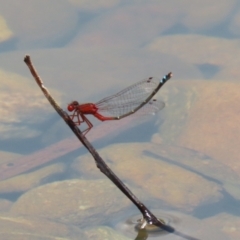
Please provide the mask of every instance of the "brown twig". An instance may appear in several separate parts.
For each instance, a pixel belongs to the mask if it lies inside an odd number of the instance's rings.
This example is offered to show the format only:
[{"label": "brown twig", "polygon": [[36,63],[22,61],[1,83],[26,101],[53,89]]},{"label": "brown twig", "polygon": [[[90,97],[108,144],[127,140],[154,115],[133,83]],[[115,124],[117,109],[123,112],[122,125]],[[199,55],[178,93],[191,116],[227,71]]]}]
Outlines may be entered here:
[{"label": "brown twig", "polygon": [[176,231],[170,226],[164,224],[156,218],[152,212],[142,203],[138,199],[110,169],[103,160],[98,153],[79,129],[71,119],[67,113],[61,109],[61,108],[52,97],[47,89],[43,84],[43,82],[37,73],[31,61],[30,56],[26,55],[24,61],[28,67],[32,75],[45,96],[53,107],[71,129],[77,137],[88,150],[91,154],[95,160],[97,166],[103,174],[104,174],[124,193],[135,205],[141,212],[143,216],[144,221],[142,222],[144,227],[144,223],[149,224],[155,225],[167,231],[178,235],[186,239],[191,240],[198,240],[195,238],[193,238]]}]

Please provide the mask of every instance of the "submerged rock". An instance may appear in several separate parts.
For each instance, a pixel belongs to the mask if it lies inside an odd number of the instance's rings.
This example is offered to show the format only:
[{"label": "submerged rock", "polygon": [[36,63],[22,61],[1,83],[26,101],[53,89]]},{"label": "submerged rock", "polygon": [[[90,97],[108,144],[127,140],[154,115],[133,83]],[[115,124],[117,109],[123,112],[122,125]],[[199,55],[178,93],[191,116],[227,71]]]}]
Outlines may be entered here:
[{"label": "submerged rock", "polygon": [[48,219],[40,218],[36,217],[22,216],[17,216],[13,214],[6,214],[0,214],[0,231],[1,239],[8,240],[20,240],[18,239],[25,240],[50,240],[57,239],[68,240],[72,240],[87,239],[83,231],[81,231],[78,227],[74,226],[70,226],[57,222],[53,222]]},{"label": "submerged rock", "polygon": [[69,180],[47,184],[37,188],[33,189],[22,195],[12,207],[11,209],[11,213],[35,216],[39,216],[65,223],[74,224],[81,226],[92,226],[105,223],[110,218],[130,205],[132,203],[108,180],[81,180],[75,179],[73,180]]},{"label": "submerged rock", "polygon": [[203,220],[207,224],[209,223],[213,225],[221,231],[219,232],[221,232],[229,236],[232,240],[236,240],[240,239],[240,230],[239,232],[240,224],[240,218],[239,216],[235,216],[227,213],[221,213],[219,214],[214,216]]},{"label": "submerged rock", "polygon": [[56,178],[64,173],[66,169],[66,165],[62,163],[57,163],[49,166],[44,167],[32,172],[19,175],[16,176],[2,181],[0,181],[0,192],[1,194],[8,193],[20,193],[25,192],[35,187],[37,187],[43,184],[49,180]]},{"label": "submerged rock", "polygon": [[[150,200],[153,205],[157,207],[170,207],[180,209],[187,211],[191,211],[197,207],[210,203],[217,202],[223,197],[221,193],[222,186],[215,181],[211,181],[195,168],[191,169],[186,163],[181,165],[181,159],[188,156],[188,161],[191,161],[194,157],[196,162],[202,160],[195,156],[189,152],[177,147],[176,148],[162,145],[144,143],[128,144],[120,144],[112,145],[100,151],[100,154],[107,162],[112,169],[122,180],[127,182],[131,186],[130,188],[137,186],[141,188],[146,200]],[[90,156],[87,155],[76,160],[75,161],[72,166],[75,172],[79,171],[81,175],[87,177],[96,175],[98,178],[104,177],[96,167]],[[179,151],[179,157],[178,155],[176,151]]]},{"label": "submerged rock", "polygon": [[98,226],[100,227],[92,228],[85,230],[85,233],[88,238],[92,240],[103,240],[101,239],[108,240],[131,240],[131,238],[128,238],[128,237],[121,234],[113,229],[109,227],[103,226]]}]

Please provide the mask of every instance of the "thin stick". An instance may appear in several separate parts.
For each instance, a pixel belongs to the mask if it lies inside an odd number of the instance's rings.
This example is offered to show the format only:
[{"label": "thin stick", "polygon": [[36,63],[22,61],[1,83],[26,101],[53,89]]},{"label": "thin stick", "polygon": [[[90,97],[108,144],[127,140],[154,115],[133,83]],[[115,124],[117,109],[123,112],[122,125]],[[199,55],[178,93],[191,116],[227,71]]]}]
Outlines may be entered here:
[{"label": "thin stick", "polygon": [[88,150],[91,154],[95,160],[96,165],[100,170],[104,174],[130,199],[141,212],[143,216],[144,222],[147,224],[152,224],[157,226],[167,231],[168,232],[173,233],[182,237],[189,240],[198,240],[198,239],[190,237],[177,231],[172,227],[164,224],[156,218],[152,212],[142,203],[138,199],[116,175],[112,171],[106,164],[95,149],[86,138],[64,110],[63,111],[53,98],[50,93],[47,89],[43,84],[43,82],[37,73],[31,61],[30,56],[26,55],[24,61],[28,67],[32,75],[45,96],[53,107],[71,129],[77,137]]}]

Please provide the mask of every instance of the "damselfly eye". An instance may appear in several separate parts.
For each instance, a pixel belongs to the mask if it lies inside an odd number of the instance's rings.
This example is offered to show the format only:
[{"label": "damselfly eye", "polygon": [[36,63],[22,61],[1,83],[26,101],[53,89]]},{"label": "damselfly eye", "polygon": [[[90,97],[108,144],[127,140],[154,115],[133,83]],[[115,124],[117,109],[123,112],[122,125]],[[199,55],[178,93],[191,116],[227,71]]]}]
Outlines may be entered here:
[{"label": "damselfly eye", "polygon": [[74,107],[71,103],[69,106],[68,104],[68,108],[67,106],[68,111],[72,112],[74,109]]}]

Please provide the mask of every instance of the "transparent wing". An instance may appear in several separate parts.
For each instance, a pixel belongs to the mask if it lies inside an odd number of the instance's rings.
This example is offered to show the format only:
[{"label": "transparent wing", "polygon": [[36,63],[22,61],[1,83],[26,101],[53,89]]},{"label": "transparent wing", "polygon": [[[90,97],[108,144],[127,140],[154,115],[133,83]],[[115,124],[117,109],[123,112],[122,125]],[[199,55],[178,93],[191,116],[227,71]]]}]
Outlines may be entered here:
[{"label": "transparent wing", "polygon": [[[119,116],[123,115],[132,111],[145,101],[157,87],[159,83],[160,80],[156,78],[148,78],[129,87],[125,89],[114,95],[108,97],[101,100],[95,104],[98,109],[98,112],[102,113],[105,112],[105,114],[112,116]],[[153,109],[155,105],[153,103]]]},{"label": "transparent wing", "polygon": [[[152,99],[145,105],[133,114],[134,116],[145,115],[150,115],[148,114],[155,115],[157,113],[165,107],[165,103],[164,102],[160,100]],[[119,108],[118,110],[114,109],[109,109],[111,110],[103,110],[99,111],[100,113],[101,114],[105,116],[118,116],[119,112]]]},{"label": "transparent wing", "polygon": [[165,107],[165,103],[164,102],[160,100],[152,99],[152,100],[148,102],[149,103],[145,105],[135,113],[138,115],[138,114],[141,115],[146,115],[150,114],[154,115],[156,114]]}]

